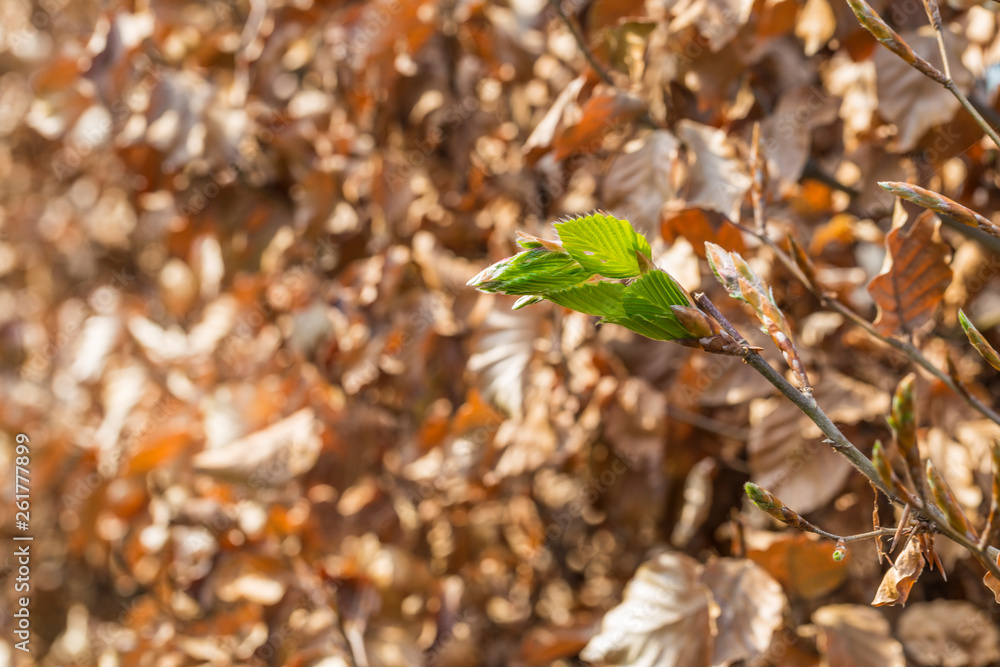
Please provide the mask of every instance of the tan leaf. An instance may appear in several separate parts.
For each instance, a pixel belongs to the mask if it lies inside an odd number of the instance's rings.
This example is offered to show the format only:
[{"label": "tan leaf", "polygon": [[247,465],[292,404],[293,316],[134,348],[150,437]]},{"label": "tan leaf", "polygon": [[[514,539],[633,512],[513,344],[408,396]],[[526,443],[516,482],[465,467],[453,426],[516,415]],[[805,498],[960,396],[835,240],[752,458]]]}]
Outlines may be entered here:
[{"label": "tan leaf", "polygon": [[701,205],[715,210],[734,221],[738,220],[742,202],[751,185],[751,178],[748,173],[745,160],[740,158],[733,143],[729,139],[724,131],[685,119],[677,123],[676,134],[686,146],[689,152],[690,172],[686,188],[686,200],[689,206]]},{"label": "tan leaf", "polygon": [[304,408],[282,420],[242,438],[232,441],[225,445],[201,452],[193,460],[194,468],[201,472],[263,488],[281,485],[312,468],[316,461],[322,445],[322,441],[317,431],[319,425],[312,409]]},{"label": "tan leaf", "polygon": [[895,564],[885,574],[871,606],[905,605],[910,591],[924,568],[925,560],[917,541],[911,538],[895,560]]},{"label": "tan leaf", "polygon": [[780,585],[762,568],[752,561],[744,559],[726,558],[709,562],[702,573],[701,581],[710,588],[720,610],[716,623],[718,629],[713,657],[713,666],[729,665],[738,661],[753,662],[768,649],[775,631],[782,625],[786,599]]},{"label": "tan leaf", "polygon": [[915,603],[903,613],[899,620],[898,635],[909,657],[921,665],[939,665],[945,667],[984,667],[1000,659],[1000,632],[989,614],[967,601],[957,600],[936,600]]},{"label": "tan leaf", "polygon": [[868,290],[880,311],[874,323],[877,329],[884,334],[900,334],[911,335],[931,320],[942,300],[952,276],[947,260],[947,246],[936,237],[940,222],[932,212],[924,212],[913,222],[892,230],[886,237],[887,253],[882,271],[869,283]]},{"label": "tan leaf", "polygon": [[[796,187],[809,157],[811,142],[811,130],[816,126],[831,122],[836,119],[836,106],[825,91],[815,86],[803,86],[784,92],[773,113],[767,116],[761,124],[761,140],[767,162],[768,178],[776,187],[780,196]],[[809,0],[813,2],[826,2],[826,0]]]},{"label": "tan leaf", "polygon": [[905,667],[902,645],[890,636],[888,621],[878,611],[861,605],[838,604],[821,607],[813,615],[813,621],[820,629],[818,645],[822,656],[822,667]]},{"label": "tan leaf", "polygon": [[[896,152],[910,151],[929,129],[952,119],[960,105],[957,99],[943,87],[906,63],[888,49],[878,48],[874,55],[877,78],[878,113],[887,121],[896,125],[899,131],[896,140]],[[933,30],[928,26],[914,32],[905,32],[900,34],[917,55],[939,67],[941,62],[938,43]],[[946,29],[944,35],[951,68],[952,77],[960,91],[967,94],[973,83],[973,77],[962,63],[959,39]]]},{"label": "tan leaf", "polygon": [[615,158],[609,168],[603,184],[603,197],[607,206],[623,214],[640,229],[652,229],[659,224],[661,208],[665,202],[672,200],[677,196],[677,179],[680,143],[674,135],[666,130],[656,130],[636,142],[632,142],[625,148],[636,148],[631,152],[627,152]]},{"label": "tan leaf", "polygon": [[641,565],[625,589],[623,601],[603,617],[600,633],[591,639],[579,656],[586,661],[630,665],[636,667],[707,667],[711,664],[714,618],[719,614],[707,588],[698,581],[704,568],[694,559],[680,553],[664,553]]}]

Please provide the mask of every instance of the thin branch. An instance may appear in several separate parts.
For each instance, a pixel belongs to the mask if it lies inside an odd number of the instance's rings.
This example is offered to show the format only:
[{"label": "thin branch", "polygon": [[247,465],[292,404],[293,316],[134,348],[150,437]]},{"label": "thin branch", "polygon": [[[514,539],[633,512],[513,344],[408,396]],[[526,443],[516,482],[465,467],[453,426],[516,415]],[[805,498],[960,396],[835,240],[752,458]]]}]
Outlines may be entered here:
[{"label": "thin branch", "polygon": [[791,384],[756,351],[749,346],[746,341],[704,293],[695,295],[697,303],[717,320],[723,329],[743,345],[742,357],[746,363],[755,369],[810,418],[826,436],[832,446],[846,458],[890,499],[898,504],[903,505],[902,501],[884,484],[871,461],[847,439],[825,413],[817,405],[813,397],[802,392]]},{"label": "thin branch", "polygon": [[854,324],[860,327],[873,337],[903,353],[908,359],[928,372],[983,415],[995,423],[1000,424],[1000,415],[984,403],[964,386],[957,382],[944,371],[938,368],[911,343],[882,334],[872,324],[841,302],[827,293],[822,292],[820,286],[813,284],[803,273],[799,267],[768,235],[760,233],[745,225],[734,223],[736,227],[758,239],[773,251],[779,260],[820,302],[824,308],[839,313]]},{"label": "thin branch", "polygon": [[[849,460],[861,473],[893,502],[902,506],[903,502],[885,485],[871,461],[849,441],[816,403],[814,399],[795,388],[758,353],[752,348],[704,293],[695,294],[695,299],[699,306],[717,320],[720,326],[744,346],[742,358],[791,401],[819,427],[835,450]],[[983,548],[964,534],[952,527],[940,509],[929,502],[917,514],[931,520],[939,532],[964,547],[996,578],[1000,580],[1000,570],[995,560],[1000,551],[992,547]]]},{"label": "thin branch", "polygon": [[570,18],[562,7],[561,0],[550,0],[550,4],[569,29],[576,42],[578,47],[594,71],[604,83],[612,87],[616,87],[608,72],[601,64],[597,62],[585,40],[583,35],[575,21]]}]

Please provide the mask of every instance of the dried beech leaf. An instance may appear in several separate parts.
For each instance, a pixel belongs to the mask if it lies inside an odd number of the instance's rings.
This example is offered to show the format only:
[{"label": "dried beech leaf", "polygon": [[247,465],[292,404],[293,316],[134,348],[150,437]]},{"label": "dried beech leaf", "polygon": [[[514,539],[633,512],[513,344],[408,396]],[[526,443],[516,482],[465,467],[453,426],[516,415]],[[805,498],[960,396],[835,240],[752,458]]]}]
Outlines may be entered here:
[{"label": "dried beech leaf", "polygon": [[586,661],[628,665],[636,667],[707,667],[712,664],[713,622],[719,612],[706,586],[698,581],[704,568],[694,559],[680,553],[664,553],[641,565],[626,587],[622,602],[603,617],[600,633],[591,639],[579,656]]},{"label": "dried beech leaf", "polygon": [[604,138],[619,125],[628,125],[642,113],[644,105],[641,99],[632,94],[616,93],[617,94],[596,95],[588,99],[582,108],[582,116],[576,124],[564,129],[556,135],[554,142],[556,160],[561,160],[575,153],[594,153],[604,148]]},{"label": "dried beech leaf", "polygon": [[[950,121],[959,109],[960,103],[946,88],[886,49],[880,48],[873,54],[877,77],[878,114],[899,128],[895,149],[901,153],[913,149],[924,134],[933,127]],[[975,79],[962,63],[960,39],[947,30],[943,32],[951,68],[952,77],[958,89],[967,95]],[[904,32],[901,36],[917,56],[932,63],[940,63],[939,46],[933,30],[928,26],[914,32]]]},{"label": "dried beech leaf", "polygon": [[639,228],[653,229],[659,224],[662,205],[677,196],[676,175],[680,151],[680,141],[668,130],[656,130],[646,136],[641,146],[634,151],[621,154],[612,161],[603,182],[603,198],[605,205],[628,218]]},{"label": "dried beech leaf", "polygon": [[[989,572],[984,575],[983,582],[994,594],[996,602],[1000,603],[1000,581]],[[996,561],[998,566],[1000,564],[1000,556],[999,554]]]},{"label": "dried beech leaf", "polygon": [[[807,513],[826,505],[837,495],[853,469],[847,461],[822,441],[823,437],[819,429],[792,404],[782,398],[756,399],[750,405],[751,428],[747,448],[753,481],[769,490],[798,512]],[[851,424],[882,419],[889,408],[889,395],[874,387],[837,373],[827,372],[816,386],[815,395],[817,401],[836,422],[844,424]]]},{"label": "dried beech leaf", "polygon": [[677,123],[677,136],[687,147],[691,161],[689,177],[686,190],[686,201],[689,206],[701,205],[715,210],[732,220],[738,220],[742,202],[752,183],[745,161],[738,155],[736,148],[724,131],[685,119]]},{"label": "dried beech leaf", "polygon": [[746,248],[741,231],[727,221],[724,216],[717,211],[700,206],[677,208],[668,204],[664,209],[660,229],[662,237],[670,244],[679,236],[687,239],[699,257],[705,259],[706,254],[705,243],[711,242],[729,250],[737,252],[744,252]]},{"label": "dried beech leaf", "polygon": [[713,657],[713,667],[732,664],[739,661],[754,662],[768,649],[775,631],[782,625],[786,599],[780,585],[762,568],[753,562],[745,559],[725,558],[708,562],[700,579],[711,590],[721,612],[715,623],[718,629]]},{"label": "dried beech leaf", "polygon": [[897,557],[893,566],[885,573],[871,606],[905,605],[911,589],[923,570],[925,564],[925,560],[918,543],[916,539],[910,539]]},{"label": "dried beech leaf", "polygon": [[311,407],[303,409],[263,429],[219,447],[203,451],[194,458],[193,463],[198,471],[247,484],[256,488],[263,488],[279,486],[312,468],[319,454],[322,442],[318,432],[320,426]]},{"label": "dried beech leaf", "polygon": [[773,577],[778,580],[790,595],[808,600],[818,599],[839,588],[847,578],[848,570],[846,563],[832,560],[830,541],[801,533],[777,535],[766,533],[771,542],[758,548],[748,548],[747,557],[760,565]]},{"label": "dried beech leaf", "polygon": [[915,603],[900,616],[897,632],[908,656],[921,665],[940,665],[946,667],[985,667],[1000,659],[1000,631],[986,613],[968,601],[960,600],[935,600]]},{"label": "dried beech leaf", "polygon": [[946,258],[948,253],[947,246],[936,238],[940,223],[932,212],[925,212],[911,223],[892,230],[886,237],[887,255],[882,271],[869,284],[868,290],[880,310],[874,324],[884,334],[910,336],[931,320],[943,299],[944,293],[951,281],[952,274]]},{"label": "dried beech leaf", "polygon": [[819,647],[824,667],[905,667],[906,663],[901,644],[891,637],[888,622],[879,611],[861,605],[845,604],[823,606],[813,614],[813,622],[820,628]]}]

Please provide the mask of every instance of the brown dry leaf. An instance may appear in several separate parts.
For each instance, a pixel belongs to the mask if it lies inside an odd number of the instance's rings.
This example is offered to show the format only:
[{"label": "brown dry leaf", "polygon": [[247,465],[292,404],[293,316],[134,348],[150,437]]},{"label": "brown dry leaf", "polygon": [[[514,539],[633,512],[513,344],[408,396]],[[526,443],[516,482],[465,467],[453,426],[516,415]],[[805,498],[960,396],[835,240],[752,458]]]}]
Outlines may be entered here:
[{"label": "brown dry leaf", "polygon": [[641,139],[626,144],[626,152],[613,159],[603,183],[603,198],[607,206],[632,222],[640,229],[654,229],[659,223],[663,204],[677,197],[677,179],[680,143],[674,135],[666,130],[655,130]]},{"label": "brown dry leaf", "polygon": [[879,611],[864,606],[849,604],[838,604],[821,607],[813,615],[813,622],[820,628],[819,645],[823,667],[905,667],[906,663],[901,644],[890,636],[889,624]]},{"label": "brown dry leaf", "polygon": [[[751,429],[748,444],[748,455],[753,481],[778,496],[789,506],[801,513],[810,512],[829,503],[840,490],[853,469],[847,461],[826,444],[819,429],[791,403],[781,397],[752,400],[750,410]],[[833,420],[844,425],[879,419],[887,413],[890,397],[886,392],[830,370],[815,384],[815,399]]]},{"label": "brown dry leaf", "polygon": [[[1000,603],[1000,582],[989,571],[984,575],[983,582],[994,594],[996,602]],[[1000,555],[997,556],[997,564],[1000,565]]]},{"label": "brown dry leaf", "polygon": [[256,488],[280,486],[297,476],[311,469],[317,460],[323,442],[318,432],[320,425],[312,408],[304,408],[261,430],[223,445],[199,453],[192,461],[196,470],[222,478],[244,483]]},{"label": "brown dry leaf", "polygon": [[[899,131],[895,144],[895,151],[905,152],[914,148],[922,136],[931,128],[951,120],[960,106],[958,100],[945,88],[906,63],[887,49],[879,48],[874,55],[877,78],[878,113],[886,120],[896,125]],[[961,60],[961,39],[944,29],[944,38],[953,80],[962,94],[968,94],[975,79]],[[915,53],[937,67],[941,67],[939,44],[931,26],[924,26],[917,31],[903,32],[901,36]]]},{"label": "brown dry leaf", "polygon": [[619,125],[628,125],[642,113],[644,105],[641,99],[632,94],[617,93],[591,96],[582,107],[582,115],[578,122],[557,133],[554,140],[555,158],[561,160],[575,153],[592,154],[604,148],[604,139]]},{"label": "brown dry leaf", "polygon": [[704,260],[706,256],[705,242],[713,242],[727,250],[741,253],[746,251],[742,233],[733,225],[728,222],[723,215],[714,210],[698,207],[679,207],[668,203],[664,210],[660,230],[665,241],[672,243],[677,237],[683,237],[689,241],[695,253]]},{"label": "brown dry leaf", "polygon": [[584,661],[631,665],[635,667],[707,667],[711,665],[714,619],[719,613],[709,591],[699,580],[704,567],[693,559],[681,553],[664,553],[641,565],[626,587],[622,602],[603,617],[600,633],[592,638],[580,654]]},{"label": "brown dry leaf", "polygon": [[910,539],[897,557],[893,566],[885,573],[871,606],[905,605],[911,589],[923,570],[925,561],[917,540]]},{"label": "brown dry leaf", "polygon": [[[830,102],[830,96],[817,86],[802,86],[788,91],[782,96],[774,113],[766,117],[761,124],[761,142],[767,162],[767,178],[775,185],[779,198],[785,195],[797,185],[810,155],[812,129],[836,120],[836,106]],[[823,3],[827,0],[809,0]]]},{"label": "brown dry leaf", "polygon": [[685,119],[677,123],[677,136],[685,145],[688,150],[690,175],[685,189],[686,199],[689,206],[701,205],[715,210],[734,221],[738,220],[742,202],[751,185],[751,179],[747,171],[746,162],[739,157],[737,150],[724,131]]},{"label": "brown dry leaf", "polygon": [[705,567],[700,581],[709,587],[721,611],[716,621],[718,632],[716,636],[713,657],[713,667],[729,665],[739,661],[755,662],[770,646],[774,632],[782,625],[786,601],[780,585],[762,568],[751,560],[731,558],[724,558],[709,562]]},{"label": "brown dry leaf", "polygon": [[596,631],[595,623],[589,619],[583,622],[579,621],[568,627],[564,627],[549,625],[542,627],[535,627],[526,632],[520,643],[519,658],[529,665],[535,666],[550,665],[556,660],[563,658],[569,658],[579,653]]},{"label": "brown dry leaf", "polygon": [[[846,579],[848,572],[847,563],[834,561],[831,556],[833,548],[833,543],[803,533],[791,534],[778,534],[760,531],[749,531],[747,557],[760,565],[773,577],[778,580],[790,595],[805,599],[816,599],[826,595],[840,587]],[[762,542],[766,539],[769,543],[755,547],[755,542]]]},{"label": "brown dry leaf", "polygon": [[703,38],[707,40],[710,50],[715,53],[729,43],[748,20],[753,6],[752,0],[679,0],[671,9],[674,15],[669,27],[671,33],[675,33],[694,23]]},{"label": "brown dry leaf", "polygon": [[562,90],[542,119],[535,127],[523,145],[522,150],[530,163],[534,163],[539,157],[551,147],[567,106],[574,102],[583,88],[587,78],[581,74]]},{"label": "brown dry leaf", "polygon": [[1000,631],[989,613],[964,600],[936,600],[929,602],[919,602],[914,604],[903,613],[899,620],[898,635],[908,656],[920,665],[950,667],[984,667],[1000,659]]},{"label": "brown dry leaf", "polygon": [[931,321],[951,280],[951,270],[947,262],[948,248],[938,237],[940,222],[934,213],[925,210],[909,225],[904,224],[892,230],[886,238],[887,253],[881,273],[870,282],[868,291],[880,309],[874,325],[883,334],[911,336],[924,325]]}]

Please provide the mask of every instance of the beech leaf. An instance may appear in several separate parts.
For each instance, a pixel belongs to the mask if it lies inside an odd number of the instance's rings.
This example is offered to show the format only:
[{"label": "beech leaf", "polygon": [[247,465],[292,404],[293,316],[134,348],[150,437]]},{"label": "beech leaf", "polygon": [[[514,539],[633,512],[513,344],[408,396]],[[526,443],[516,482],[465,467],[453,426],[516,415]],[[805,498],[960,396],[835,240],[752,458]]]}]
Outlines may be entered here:
[{"label": "beech leaf", "polygon": [[883,334],[903,334],[909,336],[931,321],[952,278],[952,272],[946,260],[947,246],[935,237],[940,223],[932,212],[925,212],[910,224],[892,230],[886,237],[887,254],[882,271],[869,283],[868,290],[880,311],[873,325]]}]

